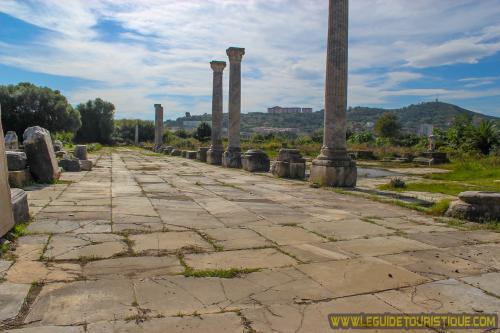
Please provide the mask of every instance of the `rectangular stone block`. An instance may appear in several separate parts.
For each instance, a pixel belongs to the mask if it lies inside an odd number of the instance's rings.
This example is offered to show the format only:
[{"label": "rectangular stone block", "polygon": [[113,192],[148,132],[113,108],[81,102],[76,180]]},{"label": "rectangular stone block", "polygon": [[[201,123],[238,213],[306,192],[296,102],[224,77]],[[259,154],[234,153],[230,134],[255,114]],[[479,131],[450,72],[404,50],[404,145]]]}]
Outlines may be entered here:
[{"label": "rectangular stone block", "polygon": [[25,170],[15,171],[9,171],[9,184],[11,188],[21,188],[27,185],[31,182],[31,177],[29,169],[23,169]]},{"label": "rectangular stone block", "polygon": [[27,193],[21,189],[15,188],[11,190],[11,200],[12,204],[15,223],[20,223],[28,221],[30,217],[29,212],[29,208],[28,204]]},{"label": "rectangular stone block", "polygon": [[[12,207],[10,195],[10,189],[8,181],[8,170],[6,158],[4,137],[1,122],[0,123],[0,237],[6,234],[14,225],[14,219],[12,211]],[[0,115],[1,113],[1,105],[0,107]]]}]

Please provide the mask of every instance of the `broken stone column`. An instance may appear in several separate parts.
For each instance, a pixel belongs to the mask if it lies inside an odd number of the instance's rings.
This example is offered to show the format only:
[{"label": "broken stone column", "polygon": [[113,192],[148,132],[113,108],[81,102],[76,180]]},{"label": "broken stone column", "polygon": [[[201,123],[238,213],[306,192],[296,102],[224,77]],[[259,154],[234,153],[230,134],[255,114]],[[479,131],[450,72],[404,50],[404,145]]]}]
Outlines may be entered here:
[{"label": "broken stone column", "polygon": [[305,160],[298,149],[286,149],[282,148],[284,149],[280,149],[277,159],[273,164],[271,168],[271,173],[276,176],[282,178],[296,178],[301,179],[305,178],[305,173],[306,165]]},{"label": "broken stone column", "polygon": [[245,49],[243,48],[230,47],[226,51],[229,58],[230,66],[229,89],[229,106],[228,110],[229,114],[229,122],[228,135],[229,143],[227,151],[224,152],[222,161],[223,167],[234,168],[241,168],[240,128],[241,98],[241,64],[242,58],[245,53]]},{"label": "broken stone column", "polygon": [[15,131],[8,131],[6,135],[5,136],[5,148],[8,150],[15,150],[19,149],[18,137]]},{"label": "broken stone column", "polygon": [[226,62],[222,61],[212,61],[210,64],[213,71],[213,84],[212,107],[212,121],[211,142],[211,146],[207,153],[206,162],[213,165],[222,165],[223,144],[222,141],[223,117],[223,71],[226,66]]},{"label": "broken stone column", "polygon": [[163,131],[164,133],[163,124],[163,108],[160,104],[156,104],[154,105],[155,109],[155,130],[154,147],[154,151],[155,151],[161,147],[163,143]]},{"label": "broken stone column", "polygon": [[268,157],[263,150],[256,149],[252,149],[247,151],[243,154],[241,159],[242,161],[242,168],[247,171],[254,172],[268,172],[270,168],[270,161]]},{"label": "broken stone column", "polygon": [[329,0],[329,7],[328,38],[327,49],[324,123],[324,135],[323,144],[320,155],[312,162],[310,178],[311,182],[324,186],[347,187],[355,187],[357,178],[357,170],[355,162],[348,155],[346,147],[346,113],[347,101],[348,21],[348,0]]},{"label": "broken stone column", "polygon": [[74,149],[74,155],[77,159],[82,160],[86,160],[88,159],[87,150],[87,146],[85,145],[76,145]]},{"label": "broken stone column", "polygon": [[[0,121],[0,237],[4,236],[14,225],[15,223],[13,215],[10,189],[8,181],[8,170],[7,163],[5,155],[5,143],[2,125]],[[0,106],[0,118],[1,120],[1,104]]]},{"label": "broken stone column", "polygon": [[135,126],[135,130],[134,143],[136,146],[139,144],[139,126],[137,123]]},{"label": "broken stone column", "polygon": [[20,188],[28,184],[31,179],[29,169],[27,166],[27,157],[25,153],[20,151],[7,151],[6,153],[9,177],[9,184],[11,188]]},{"label": "broken stone column", "polygon": [[26,222],[30,219],[28,201],[27,194],[24,190],[17,188],[10,189],[12,208],[15,224],[19,223]]},{"label": "broken stone column", "polygon": [[32,175],[35,180],[41,183],[52,183],[59,178],[60,173],[53,147],[53,146],[49,131],[38,126],[37,126],[27,128],[23,134],[23,142],[28,161],[28,163]]},{"label": "broken stone column", "polygon": [[[207,162],[207,156],[209,149],[208,147],[200,147],[198,150],[196,158],[200,161],[203,162]],[[222,150],[221,153],[222,155]]]},{"label": "broken stone column", "polygon": [[450,205],[445,215],[451,217],[481,222],[500,220],[500,193],[496,192],[474,191],[465,191],[458,194],[459,199],[450,203]]}]

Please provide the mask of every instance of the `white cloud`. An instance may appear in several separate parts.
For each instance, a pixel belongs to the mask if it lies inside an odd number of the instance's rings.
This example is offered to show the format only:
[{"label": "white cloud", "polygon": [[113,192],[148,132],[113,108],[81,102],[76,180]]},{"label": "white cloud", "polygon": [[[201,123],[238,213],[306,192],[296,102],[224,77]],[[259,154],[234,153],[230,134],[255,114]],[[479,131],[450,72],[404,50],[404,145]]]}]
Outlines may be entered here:
[{"label": "white cloud", "polygon": [[[270,105],[305,105],[318,109],[322,107],[326,41],[327,1],[273,0],[206,0],[202,1],[162,0],[43,0],[1,0],[0,11],[47,30],[33,42],[1,46],[0,63],[38,72],[81,78],[100,82],[94,85],[67,92],[72,102],[76,103],[99,96],[115,102],[120,117],[131,116],[152,117],[152,103],[162,102],[168,115],[179,115],[187,111],[194,113],[210,112],[211,74],[209,60],[226,60],[225,49],[232,45],[246,47],[246,54],[243,60],[242,111],[263,111]],[[349,104],[384,104],[393,96],[430,96],[435,93],[452,96],[454,90],[433,86],[433,80],[429,80],[428,86],[418,89],[407,89],[407,84],[425,77],[417,71],[423,67],[459,63],[473,63],[499,51],[500,26],[496,25],[500,10],[497,0],[443,0],[439,1],[423,0],[411,2],[404,0],[366,0],[350,2]],[[112,22],[123,29],[114,32],[114,40],[97,28],[104,22]],[[464,82],[464,89],[456,90],[455,95],[464,94],[466,88],[474,89],[473,82]],[[225,90],[226,96],[229,65],[225,72]]]}]

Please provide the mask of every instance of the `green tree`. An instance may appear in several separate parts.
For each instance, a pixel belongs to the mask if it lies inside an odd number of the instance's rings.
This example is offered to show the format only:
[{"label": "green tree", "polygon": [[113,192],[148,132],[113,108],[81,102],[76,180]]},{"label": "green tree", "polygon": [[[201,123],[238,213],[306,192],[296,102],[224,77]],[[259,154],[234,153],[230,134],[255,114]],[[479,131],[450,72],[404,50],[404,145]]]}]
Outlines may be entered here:
[{"label": "green tree", "polygon": [[209,124],[205,122],[202,122],[197,128],[194,137],[198,140],[203,142],[209,140],[211,136],[211,128]]},{"label": "green tree", "polygon": [[471,117],[464,113],[458,116],[454,117],[453,123],[451,127],[446,131],[446,138],[449,145],[454,148],[458,148],[465,145],[469,144],[474,132],[474,128]]},{"label": "green tree", "polygon": [[33,84],[24,82],[16,85],[0,86],[0,103],[2,107],[2,121],[5,131],[15,131],[20,138],[26,128],[37,125],[47,129],[52,133],[59,132],[75,132],[81,127],[80,115],[68,102],[66,98],[59,91],[44,87],[39,87]]},{"label": "green tree", "polygon": [[399,124],[397,116],[393,113],[389,112],[386,112],[376,121],[375,126],[375,131],[380,137],[385,138],[395,138],[399,136],[401,125]]},{"label": "green tree", "polygon": [[472,146],[477,149],[482,153],[486,155],[492,150],[494,146],[500,144],[500,132],[493,121],[483,119],[477,127],[473,131],[471,139]]},{"label": "green tree", "polygon": [[356,144],[368,143],[376,141],[373,135],[370,131],[361,131],[359,132],[354,132],[348,140],[350,142]]},{"label": "green tree", "polygon": [[180,138],[185,139],[189,137],[190,136],[188,132],[186,130],[182,129],[178,129],[174,132],[175,136],[176,136]]},{"label": "green tree", "polygon": [[114,116],[115,106],[111,103],[98,98],[78,105],[77,108],[81,115],[82,126],[77,133],[75,140],[78,142],[90,143],[91,142],[98,142],[102,144],[110,144],[112,141],[112,137],[114,129]]}]

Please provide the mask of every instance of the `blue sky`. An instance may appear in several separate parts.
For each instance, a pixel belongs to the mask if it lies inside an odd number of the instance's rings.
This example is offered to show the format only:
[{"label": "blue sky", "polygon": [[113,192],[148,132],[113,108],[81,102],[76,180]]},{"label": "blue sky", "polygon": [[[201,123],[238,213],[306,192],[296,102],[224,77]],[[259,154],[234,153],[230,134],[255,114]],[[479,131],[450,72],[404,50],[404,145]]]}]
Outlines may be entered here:
[{"label": "blue sky", "polygon": [[[211,113],[212,74],[209,64],[211,60],[228,60],[224,50],[230,46],[246,47],[242,65],[242,112],[263,111],[273,105],[313,107],[316,111],[323,107],[327,9],[327,0],[34,0],[0,0],[0,85],[28,81],[62,91],[74,105],[99,96],[116,104],[118,118],[154,118],[153,103],[164,104],[166,118],[176,118],[188,111],[194,114]],[[456,104],[475,111],[500,117],[500,0],[350,0],[349,87],[348,105],[353,106],[396,107],[437,99]],[[228,71],[227,67],[224,73],[226,99]]]}]

